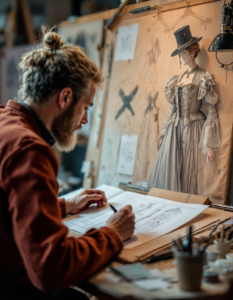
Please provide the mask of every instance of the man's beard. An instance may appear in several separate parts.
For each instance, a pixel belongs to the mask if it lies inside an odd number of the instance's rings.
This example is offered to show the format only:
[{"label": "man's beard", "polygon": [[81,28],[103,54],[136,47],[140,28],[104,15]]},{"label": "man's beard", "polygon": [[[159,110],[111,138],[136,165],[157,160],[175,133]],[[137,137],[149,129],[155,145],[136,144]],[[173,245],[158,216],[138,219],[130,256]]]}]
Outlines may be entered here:
[{"label": "man's beard", "polygon": [[51,128],[51,133],[56,141],[57,148],[61,151],[69,152],[74,149],[76,145],[78,140],[78,136],[75,131],[75,129],[80,129],[82,128],[81,124],[78,128],[74,128],[75,120],[74,103],[72,102],[70,106],[59,116],[53,121]]}]

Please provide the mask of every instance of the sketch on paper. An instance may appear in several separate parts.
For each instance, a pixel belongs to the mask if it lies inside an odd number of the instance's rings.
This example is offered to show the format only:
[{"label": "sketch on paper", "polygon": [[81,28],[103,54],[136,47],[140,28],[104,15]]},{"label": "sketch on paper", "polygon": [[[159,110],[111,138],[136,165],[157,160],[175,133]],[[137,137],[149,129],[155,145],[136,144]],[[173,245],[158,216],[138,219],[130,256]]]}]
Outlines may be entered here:
[{"label": "sketch on paper", "polygon": [[138,90],[138,86],[136,86],[133,91],[132,91],[130,95],[127,96],[121,88],[119,91],[119,96],[121,97],[123,104],[123,105],[117,113],[115,117],[115,120],[117,120],[121,114],[125,111],[126,107],[131,113],[133,117],[135,114],[130,103],[131,103],[136,94]]},{"label": "sketch on paper", "polygon": [[212,20],[203,16],[197,14],[192,11],[194,10],[190,7],[188,7],[188,9],[184,11],[184,14],[172,24],[164,30],[164,33],[169,33],[169,36],[170,38],[170,34],[174,32],[176,27],[180,22],[188,17],[192,17],[195,18],[200,21],[201,25],[204,26],[205,26],[205,31],[207,26],[208,25],[212,23]]},{"label": "sketch on paper", "polygon": [[134,247],[140,243],[140,236],[146,234],[148,240],[155,238],[168,233],[185,224],[202,212],[207,206],[203,205],[178,203],[173,201],[147,196],[129,192],[124,192],[108,200],[108,205],[105,208],[99,209],[92,207],[78,215],[65,219],[64,224],[71,229],[84,233],[91,228],[99,228],[105,225],[108,218],[113,215],[109,205],[109,203],[113,204],[116,208],[118,210],[125,206],[126,203],[132,206],[135,217],[136,226],[135,227],[135,234],[137,237],[136,241],[131,239],[125,244],[127,249]]},{"label": "sketch on paper", "polygon": [[[159,22],[161,23],[164,28],[164,33],[168,33],[170,38],[170,34],[174,32],[177,25],[182,21],[188,17],[192,17],[200,21],[201,25],[205,27],[205,31],[208,25],[212,23],[212,20],[201,15],[194,13],[192,8],[188,6],[185,10],[182,16],[169,26],[164,22],[162,18],[162,14],[160,13],[156,16],[158,16],[156,21],[146,30],[149,32],[150,32],[152,27]],[[162,28],[156,28],[153,30],[158,30]]]},{"label": "sketch on paper", "polygon": [[135,169],[138,169],[137,174],[141,174],[140,175],[137,180],[145,181],[147,177],[148,169],[150,162],[149,150],[150,150],[154,142],[154,138],[152,138],[151,134],[156,135],[156,144],[160,136],[159,123],[159,107],[155,104],[158,97],[158,91],[153,95],[150,93],[147,99],[148,103],[146,108],[144,112],[144,116],[142,121],[138,138],[138,142],[136,158],[136,162]]},{"label": "sketch on paper", "polygon": [[128,60],[133,60],[136,46],[138,32],[139,24],[134,24],[132,25],[119,27],[118,32],[114,61]]},{"label": "sketch on paper", "polygon": [[121,137],[121,130],[119,129],[107,129],[104,133],[105,139],[104,137],[102,157],[101,159],[99,172],[98,179],[98,185],[105,184],[115,185],[113,183],[117,178],[116,171],[117,167],[117,163]]},{"label": "sketch on paper", "polygon": [[155,16],[156,20],[150,27],[148,27],[147,31],[150,32],[152,27],[154,27],[154,25],[160,23],[161,25],[161,27],[152,29],[155,30],[160,30],[168,27],[168,25],[164,22],[163,18],[163,14],[161,13],[159,13]]},{"label": "sketch on paper", "polygon": [[144,79],[150,82],[151,83],[156,83],[157,81],[157,70],[156,66],[158,59],[161,54],[160,43],[158,37],[152,44],[151,48],[150,49],[147,53],[147,59],[146,63],[143,68],[141,74],[140,74],[142,79]]},{"label": "sketch on paper", "polygon": [[138,136],[136,135],[122,135],[121,144],[118,162],[117,171],[119,174],[132,175],[133,175],[134,165],[137,146]]}]

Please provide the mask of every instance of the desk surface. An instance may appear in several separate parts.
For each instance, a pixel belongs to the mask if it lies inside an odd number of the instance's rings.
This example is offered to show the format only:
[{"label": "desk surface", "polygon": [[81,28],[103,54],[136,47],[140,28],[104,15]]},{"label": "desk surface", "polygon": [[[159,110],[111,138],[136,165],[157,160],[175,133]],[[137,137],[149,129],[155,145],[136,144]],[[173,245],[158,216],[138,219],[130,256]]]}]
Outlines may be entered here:
[{"label": "desk surface", "polygon": [[[173,283],[170,288],[164,290],[150,291],[150,292],[142,290],[138,288],[132,284],[127,282],[113,283],[106,279],[105,277],[109,272],[106,270],[103,271],[84,282],[79,285],[81,288],[94,295],[98,297],[102,300],[115,300],[119,299],[136,300],[150,300],[154,299],[169,300],[187,299],[206,300],[221,300],[228,299],[227,297],[229,289],[229,284],[225,281],[219,281],[219,283],[215,283],[211,284],[203,282],[202,285],[202,290],[199,292],[186,292],[179,289],[178,283]],[[150,268],[157,268],[161,270],[168,268],[174,267],[172,259],[168,261],[158,262],[147,266]]]},{"label": "desk surface", "polygon": [[[215,283],[211,284],[203,282],[202,285],[202,290],[199,292],[186,292],[179,289],[178,283],[173,283],[169,289],[164,290],[150,291],[150,292],[142,290],[130,283],[126,282],[113,283],[106,279],[105,277],[109,272],[105,269],[84,282],[78,284],[79,287],[94,295],[98,297],[102,300],[116,300],[120,299],[135,300],[152,300],[156,299],[167,300],[179,299],[186,300],[184,299],[191,300],[222,300],[227,299],[227,295],[229,290],[229,284],[225,281],[220,281],[219,283]],[[158,268],[160,271],[174,267],[173,260],[166,260],[147,265],[143,265],[149,269],[154,268]],[[81,236],[81,234],[70,230],[68,235],[77,237]]]}]

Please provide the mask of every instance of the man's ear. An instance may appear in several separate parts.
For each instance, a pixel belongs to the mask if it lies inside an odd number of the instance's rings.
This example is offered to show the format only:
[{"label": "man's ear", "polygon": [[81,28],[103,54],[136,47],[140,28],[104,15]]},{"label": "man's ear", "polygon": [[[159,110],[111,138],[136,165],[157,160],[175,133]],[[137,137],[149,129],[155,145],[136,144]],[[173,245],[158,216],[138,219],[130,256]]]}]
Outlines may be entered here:
[{"label": "man's ear", "polygon": [[58,103],[59,107],[63,109],[68,107],[70,104],[72,100],[73,93],[71,88],[67,87],[67,88],[62,89],[58,96]]}]

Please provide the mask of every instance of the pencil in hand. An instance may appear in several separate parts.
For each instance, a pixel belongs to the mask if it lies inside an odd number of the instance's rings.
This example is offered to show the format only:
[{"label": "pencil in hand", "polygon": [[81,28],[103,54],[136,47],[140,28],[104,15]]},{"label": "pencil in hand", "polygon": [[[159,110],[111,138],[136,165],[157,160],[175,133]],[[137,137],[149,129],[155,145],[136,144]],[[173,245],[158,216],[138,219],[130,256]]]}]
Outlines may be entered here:
[{"label": "pencil in hand", "polygon": [[114,206],[110,204],[110,208],[114,211],[115,214],[117,211],[117,210]]}]

